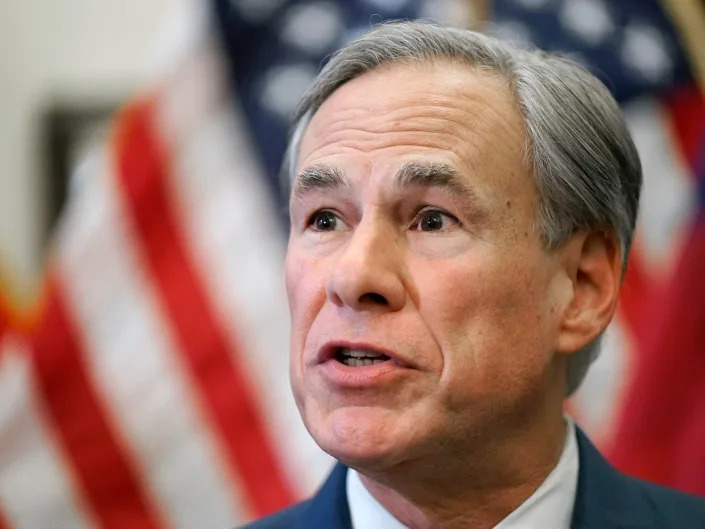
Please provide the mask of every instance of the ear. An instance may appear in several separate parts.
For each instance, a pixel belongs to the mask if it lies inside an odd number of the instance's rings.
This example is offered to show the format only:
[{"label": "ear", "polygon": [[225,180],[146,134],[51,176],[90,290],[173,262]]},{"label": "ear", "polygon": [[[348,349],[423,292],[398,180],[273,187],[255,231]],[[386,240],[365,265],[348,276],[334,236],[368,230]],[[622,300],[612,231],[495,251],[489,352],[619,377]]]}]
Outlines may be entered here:
[{"label": "ear", "polygon": [[557,351],[564,354],[570,354],[587,345],[601,333],[612,319],[617,304],[621,281],[622,269],[622,255],[621,246],[615,234],[602,230],[576,234],[566,247],[566,268],[573,287],[573,297],[563,312],[558,336]]}]

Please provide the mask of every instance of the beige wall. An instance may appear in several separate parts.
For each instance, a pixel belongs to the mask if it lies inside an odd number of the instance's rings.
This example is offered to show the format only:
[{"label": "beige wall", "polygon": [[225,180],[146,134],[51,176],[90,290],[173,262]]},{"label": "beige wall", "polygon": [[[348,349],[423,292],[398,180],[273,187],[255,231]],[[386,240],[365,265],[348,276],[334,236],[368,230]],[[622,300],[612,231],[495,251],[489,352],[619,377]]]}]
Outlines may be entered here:
[{"label": "beige wall", "polygon": [[115,99],[126,95],[147,76],[149,51],[164,20],[181,0],[28,0],[16,1],[0,0],[0,274],[4,276],[13,294],[27,300],[36,284],[41,264],[41,240],[45,217],[43,201],[43,163],[37,150],[40,139],[39,119],[41,110],[52,100],[85,101],[91,99],[98,101]]}]

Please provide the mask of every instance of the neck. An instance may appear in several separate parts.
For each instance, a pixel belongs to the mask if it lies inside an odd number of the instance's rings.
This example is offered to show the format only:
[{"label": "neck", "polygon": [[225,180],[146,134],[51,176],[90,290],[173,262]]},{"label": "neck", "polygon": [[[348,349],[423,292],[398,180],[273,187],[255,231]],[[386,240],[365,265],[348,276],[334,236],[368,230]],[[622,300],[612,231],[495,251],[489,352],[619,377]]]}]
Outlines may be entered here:
[{"label": "neck", "polygon": [[527,440],[527,431],[517,439],[508,438],[485,448],[475,447],[467,452],[471,456],[464,458],[456,457],[446,463],[423,464],[415,462],[378,472],[362,471],[360,476],[366,488],[393,516],[411,529],[458,529],[470,527],[477,529],[492,528],[524,502],[541,484],[556,465],[562,452],[566,431],[562,416],[550,426],[536,429],[540,433]]}]

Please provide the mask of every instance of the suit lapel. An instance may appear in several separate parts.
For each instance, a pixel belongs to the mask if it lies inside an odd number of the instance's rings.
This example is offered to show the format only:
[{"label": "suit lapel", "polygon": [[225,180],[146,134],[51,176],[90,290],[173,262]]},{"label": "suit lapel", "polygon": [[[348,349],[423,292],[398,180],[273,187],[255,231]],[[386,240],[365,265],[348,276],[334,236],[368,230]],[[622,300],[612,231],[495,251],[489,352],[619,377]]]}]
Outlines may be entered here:
[{"label": "suit lapel", "polygon": [[312,499],[294,529],[352,529],[351,521],[347,499],[346,486],[346,480],[347,468],[341,464],[336,465],[321,489]]},{"label": "suit lapel", "polygon": [[577,436],[579,451],[579,477],[571,529],[621,529],[638,527],[642,529],[655,528],[652,509],[649,503],[630,482],[629,478],[620,473],[607,462],[582,431],[577,427]]}]

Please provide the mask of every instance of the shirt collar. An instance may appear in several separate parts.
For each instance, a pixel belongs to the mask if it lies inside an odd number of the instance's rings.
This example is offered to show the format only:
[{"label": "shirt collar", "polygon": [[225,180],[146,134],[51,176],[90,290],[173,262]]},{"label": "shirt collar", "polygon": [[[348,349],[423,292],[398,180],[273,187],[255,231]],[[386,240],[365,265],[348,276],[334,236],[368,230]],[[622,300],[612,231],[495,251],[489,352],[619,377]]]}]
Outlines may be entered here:
[{"label": "shirt collar", "polygon": [[[569,529],[571,521],[577,487],[579,464],[575,425],[572,419],[566,415],[566,434],[562,454],[557,464],[537,490],[516,509],[498,524],[494,529],[523,529],[539,527],[543,529]],[[405,529],[404,525],[395,518],[371,495],[362,482],[358,473],[352,469],[348,469],[346,480],[346,491],[353,529]]]},{"label": "shirt collar", "polygon": [[358,472],[353,469],[348,469],[346,480],[347,495],[353,529],[405,529],[406,527],[389,513],[371,494],[364,485],[361,480]]}]

